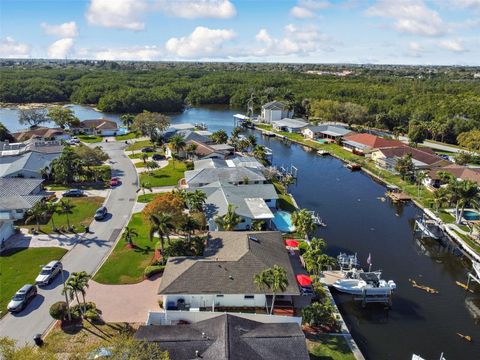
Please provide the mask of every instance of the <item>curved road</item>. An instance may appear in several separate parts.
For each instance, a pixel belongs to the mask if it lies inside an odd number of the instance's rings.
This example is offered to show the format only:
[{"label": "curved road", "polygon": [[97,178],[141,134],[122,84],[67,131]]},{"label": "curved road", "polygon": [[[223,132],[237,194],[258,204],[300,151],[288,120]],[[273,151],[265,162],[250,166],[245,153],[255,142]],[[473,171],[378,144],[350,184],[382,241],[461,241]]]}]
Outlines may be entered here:
[{"label": "curved road", "polygon": [[[138,188],[138,180],[136,170],[129,158],[124,153],[125,144],[120,142],[110,142],[101,144],[110,157],[112,169],[112,176],[120,177],[122,184],[116,188],[112,189],[105,205],[109,212],[109,217],[101,222],[94,221],[90,227],[91,233],[80,240],[62,259],[66,277],[72,272],[85,271],[91,275],[100,266],[103,260],[109,253],[116,240],[129,219],[136,200],[136,192]],[[55,302],[65,299],[61,294],[62,286],[61,276],[57,276],[54,282],[47,287],[39,290],[38,294],[25,310],[17,314],[7,314],[0,322],[0,337],[7,336],[18,341],[19,346],[25,342],[32,343],[34,335],[46,331],[53,322],[49,314],[49,306]]]}]

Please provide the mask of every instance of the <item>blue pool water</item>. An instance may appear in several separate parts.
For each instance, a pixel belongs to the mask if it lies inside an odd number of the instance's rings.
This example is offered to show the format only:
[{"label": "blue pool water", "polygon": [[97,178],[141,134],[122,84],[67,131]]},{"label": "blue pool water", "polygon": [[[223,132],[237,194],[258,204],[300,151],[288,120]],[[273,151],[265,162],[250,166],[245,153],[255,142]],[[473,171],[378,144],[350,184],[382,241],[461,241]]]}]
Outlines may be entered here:
[{"label": "blue pool water", "polygon": [[466,220],[473,221],[480,220],[480,213],[476,211],[466,210],[465,210],[463,214],[463,218]]},{"label": "blue pool water", "polygon": [[283,211],[278,211],[274,214],[274,218],[273,221],[278,230],[282,232],[292,232],[296,229],[292,223],[291,218],[291,214],[287,212]]}]

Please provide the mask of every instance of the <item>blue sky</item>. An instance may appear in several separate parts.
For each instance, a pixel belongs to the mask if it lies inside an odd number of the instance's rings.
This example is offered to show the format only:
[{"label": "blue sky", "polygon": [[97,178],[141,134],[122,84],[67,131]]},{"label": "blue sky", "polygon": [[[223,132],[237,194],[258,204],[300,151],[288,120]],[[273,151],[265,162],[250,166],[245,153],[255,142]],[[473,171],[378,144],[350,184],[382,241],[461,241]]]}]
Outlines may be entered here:
[{"label": "blue sky", "polygon": [[1,0],[0,5],[0,57],[45,58],[75,58],[121,60],[178,60],[336,63],[439,64],[480,65],[480,0],[257,0],[244,1],[223,0]]}]

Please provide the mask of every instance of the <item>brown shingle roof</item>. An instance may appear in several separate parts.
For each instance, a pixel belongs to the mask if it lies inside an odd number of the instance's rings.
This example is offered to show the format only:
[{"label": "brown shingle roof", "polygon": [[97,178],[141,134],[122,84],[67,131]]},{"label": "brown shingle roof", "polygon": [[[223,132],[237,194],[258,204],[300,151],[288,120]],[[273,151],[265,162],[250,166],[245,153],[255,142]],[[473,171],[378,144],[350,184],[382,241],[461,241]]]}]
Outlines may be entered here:
[{"label": "brown shingle roof", "polygon": [[402,157],[408,154],[412,154],[412,159],[423,163],[429,165],[435,164],[440,162],[447,163],[447,161],[440,157],[434,154],[414,148],[407,146],[401,146],[397,147],[393,147],[381,148],[377,150],[381,152],[386,158]]},{"label": "brown shingle roof", "polygon": [[430,170],[428,174],[430,178],[435,179],[439,179],[438,172],[446,172],[451,174],[459,179],[465,180],[469,180],[475,182],[480,185],[480,169],[469,168],[465,166],[453,164],[446,166],[440,167],[436,167]]},{"label": "brown shingle roof", "polygon": [[118,129],[117,123],[114,121],[102,118],[98,119],[86,120],[81,121],[79,125],[75,128],[87,128],[91,129],[94,128],[100,130],[114,130]]},{"label": "brown shingle roof", "polygon": [[13,135],[16,140],[16,141],[21,142],[28,140],[33,137],[37,137],[50,138],[54,136],[64,135],[65,133],[64,129],[58,128],[54,128],[41,127],[34,129],[30,130],[26,130],[14,133],[13,134]]},{"label": "brown shingle roof", "polygon": [[373,149],[387,147],[407,146],[407,145],[398,140],[386,139],[375,135],[364,133],[354,134],[344,137],[344,141],[351,141],[362,144],[368,147]]}]

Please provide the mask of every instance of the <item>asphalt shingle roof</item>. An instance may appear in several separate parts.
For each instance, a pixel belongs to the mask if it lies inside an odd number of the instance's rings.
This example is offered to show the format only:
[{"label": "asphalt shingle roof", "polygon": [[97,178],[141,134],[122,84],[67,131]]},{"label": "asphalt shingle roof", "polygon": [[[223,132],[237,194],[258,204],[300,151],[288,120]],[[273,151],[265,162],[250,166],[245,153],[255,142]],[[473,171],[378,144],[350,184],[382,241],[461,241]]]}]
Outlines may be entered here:
[{"label": "asphalt shingle roof", "polygon": [[28,209],[43,198],[43,195],[34,195],[33,193],[43,181],[39,179],[9,178],[0,178],[0,210]]},{"label": "asphalt shingle roof", "polygon": [[287,127],[296,129],[301,128],[308,126],[308,123],[300,119],[295,119],[286,118],[276,121],[272,121],[273,124],[278,127]]},{"label": "asphalt shingle roof", "polygon": [[276,101],[272,101],[267,103],[262,106],[262,109],[275,110],[283,110],[285,107],[286,106],[284,102]]},{"label": "asphalt shingle roof", "polygon": [[186,171],[185,176],[186,182],[190,185],[205,184],[209,184],[216,181],[220,181],[226,183],[236,183],[243,182],[246,178],[251,182],[258,181],[262,182],[266,180],[263,174],[258,170],[241,167],[239,168],[202,168],[204,169]]}]

